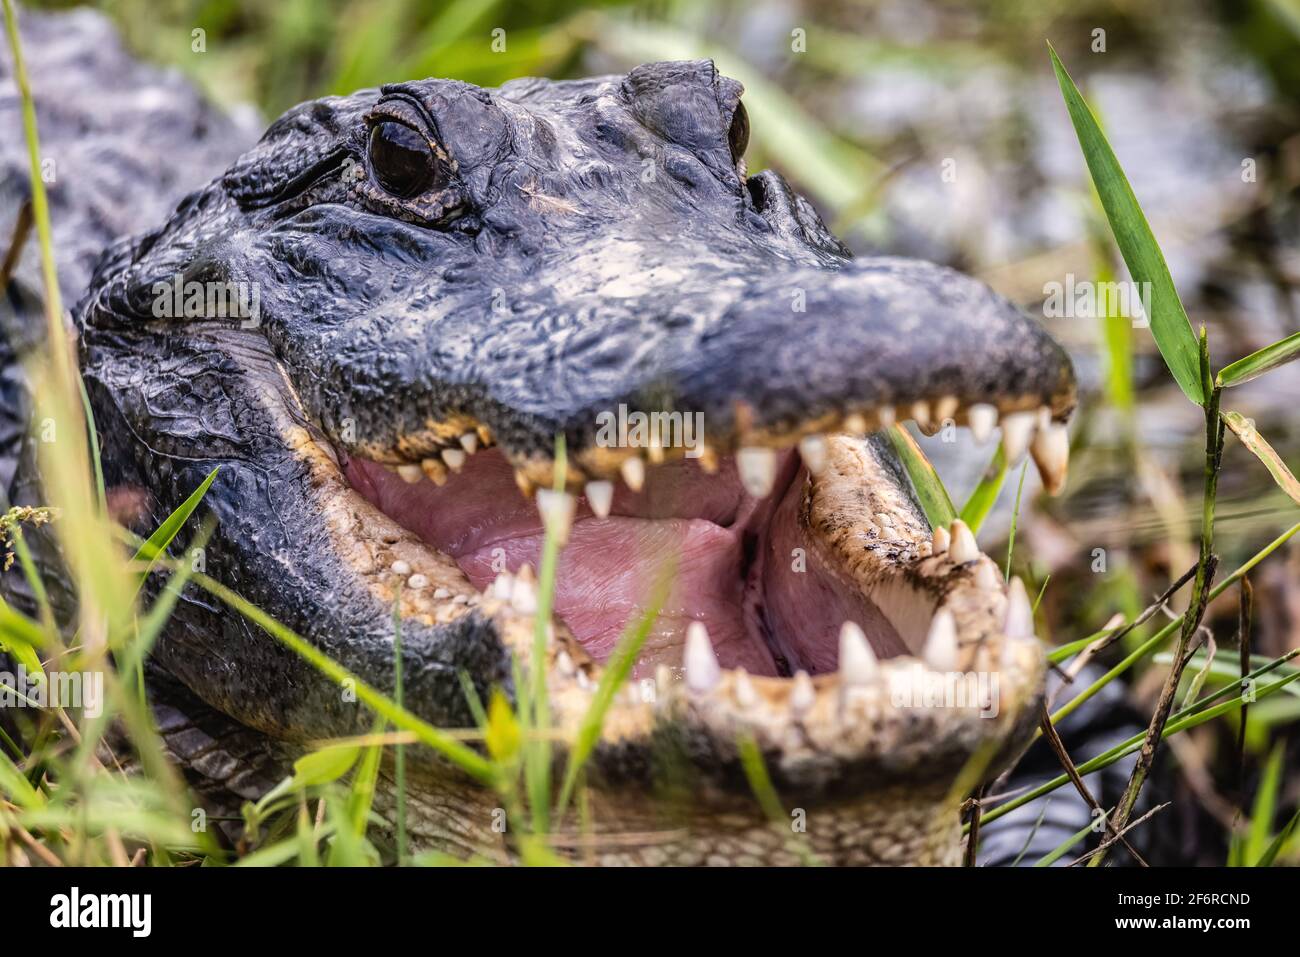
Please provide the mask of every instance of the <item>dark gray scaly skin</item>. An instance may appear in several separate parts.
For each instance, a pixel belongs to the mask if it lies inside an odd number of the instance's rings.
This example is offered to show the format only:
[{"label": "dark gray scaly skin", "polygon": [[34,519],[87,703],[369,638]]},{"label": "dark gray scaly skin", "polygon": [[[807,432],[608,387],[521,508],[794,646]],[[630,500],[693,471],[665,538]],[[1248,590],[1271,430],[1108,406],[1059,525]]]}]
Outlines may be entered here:
[{"label": "dark gray scaly skin", "polygon": [[[884,258],[855,260],[775,171],[745,177],[742,89],[706,61],[646,64],[625,75],[563,82],[524,78],[492,91],[432,78],[301,104],[276,121],[258,143],[225,168],[242,132],[183,86],[144,67],[129,68],[97,18],[78,14],[79,40],[33,16],[22,21],[47,151],[79,157],[91,123],[101,167],[94,177],[69,176],[52,190],[64,296],[75,299],[81,365],[102,440],[107,483],[150,493],[137,530],[152,529],[216,467],[221,470],[204,503],[218,519],[206,569],[369,683],[392,689],[392,562],[399,557],[467,599],[457,604],[403,591],[405,702],[437,726],[472,724],[458,675],[466,672],[480,692],[511,685],[510,652],[529,657],[531,615],[470,587],[452,564],[353,495],[338,476],[338,455],[414,464],[475,431],[518,467],[522,487],[549,482],[554,435],[565,435],[574,491],[587,479],[618,477],[619,457],[595,443],[596,413],[618,407],[702,410],[715,454],[747,446],[789,447],[802,435],[880,419],[880,409],[946,402],[960,422],[973,402],[1065,420],[1074,403],[1072,370],[1061,348],[1010,304],[974,280],[933,264]],[[846,578],[864,589],[890,575],[955,610],[965,666],[1002,668],[1001,716],[985,721],[959,709],[889,709],[883,684],[850,706],[832,674],[816,678],[816,704],[798,706],[790,679],[754,679],[761,704],[748,706],[732,672],[707,696],[672,685],[653,703],[619,702],[592,765],[593,799],[601,832],[672,831],[677,836],[594,851],[600,863],[780,860],[790,853],[749,798],[734,743],[740,729],[756,735],[782,798],[809,811],[808,844],[837,862],[952,862],[958,848],[953,781],[976,753],[1003,765],[1033,728],[1042,672],[1041,651],[1001,635],[1009,600],[1000,588],[976,598],[974,562],[949,561],[935,547],[885,442],[844,437],[833,444],[833,474],[870,488],[869,514],[891,513],[899,542],[886,542],[809,492],[806,521]],[[237,615],[190,589],[153,654],[175,694],[194,697],[244,727],[289,744],[368,729],[372,718],[300,659]],[[418,840],[455,850],[499,852],[503,838],[490,827],[497,798],[434,761],[418,770],[412,826]],[[181,274],[186,282],[251,282],[260,292],[260,320],[156,317],[157,289]],[[410,199],[393,195],[367,144],[380,123],[398,123],[434,156],[430,182]],[[559,727],[573,730],[599,671],[559,624],[546,663]],[[2,215],[10,222],[25,179],[12,92],[0,89]],[[107,72],[138,95],[96,127],[98,99],[70,78]],[[40,501],[30,472],[14,465],[29,452],[10,426],[0,459],[12,501]],[[670,766],[689,798],[674,805],[659,788]],[[30,270],[20,271],[9,298],[38,289]],[[99,60],[79,61],[86,40],[99,40]],[[239,763],[209,758],[229,781]],[[85,271],[97,247],[106,250],[88,281]],[[580,672],[557,664],[563,647]]]}]

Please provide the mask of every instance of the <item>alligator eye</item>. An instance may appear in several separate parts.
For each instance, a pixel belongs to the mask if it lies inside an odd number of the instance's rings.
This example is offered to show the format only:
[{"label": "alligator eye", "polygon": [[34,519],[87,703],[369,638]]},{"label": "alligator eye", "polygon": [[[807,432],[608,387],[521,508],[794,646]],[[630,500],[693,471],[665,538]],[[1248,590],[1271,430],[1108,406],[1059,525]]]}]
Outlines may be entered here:
[{"label": "alligator eye", "polygon": [[737,103],[732,119],[728,134],[728,138],[733,159],[737,164],[743,157],[748,145],[750,129],[747,113],[743,103]]},{"label": "alligator eye", "polygon": [[378,182],[386,191],[400,198],[411,198],[427,190],[434,180],[438,167],[438,161],[426,139],[406,124],[389,121],[380,123],[371,130],[369,145],[369,158],[371,167]]}]

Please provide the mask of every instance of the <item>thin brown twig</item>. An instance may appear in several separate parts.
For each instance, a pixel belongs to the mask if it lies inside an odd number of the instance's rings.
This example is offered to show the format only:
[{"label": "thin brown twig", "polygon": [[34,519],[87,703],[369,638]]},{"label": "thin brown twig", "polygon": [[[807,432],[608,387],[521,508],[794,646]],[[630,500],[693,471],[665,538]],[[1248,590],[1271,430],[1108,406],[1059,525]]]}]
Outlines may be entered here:
[{"label": "thin brown twig", "polygon": [[975,867],[977,855],[983,802],[988,787],[987,783],[978,788],[969,803],[970,807],[970,827],[963,862],[963,867]]},{"label": "thin brown twig", "polygon": [[[1251,630],[1253,607],[1253,589],[1247,577],[1243,577],[1240,584],[1238,630],[1237,638],[1240,650],[1239,664],[1241,678],[1244,682],[1246,675],[1250,673]],[[1245,799],[1245,738],[1247,730],[1248,701],[1243,698],[1240,714],[1237,742],[1237,761],[1236,802],[1239,815]]]},{"label": "thin brown twig", "polygon": [[1173,802],[1166,802],[1155,807],[1137,819],[1127,824],[1116,836],[1108,838],[1096,848],[1078,858],[1069,865],[1073,867],[1106,852],[1116,840],[1125,836],[1130,831],[1138,827],[1159,812],[1170,806]]},{"label": "thin brown twig", "polygon": [[1043,734],[1075,788],[1093,812],[1100,816],[1110,834],[1118,837],[1140,866],[1147,867],[1147,863],[1135,848],[1115,830],[1108,818],[1105,810],[1090,792],[1079,773],[1051,719],[1045,703],[1041,708],[1040,724]]}]

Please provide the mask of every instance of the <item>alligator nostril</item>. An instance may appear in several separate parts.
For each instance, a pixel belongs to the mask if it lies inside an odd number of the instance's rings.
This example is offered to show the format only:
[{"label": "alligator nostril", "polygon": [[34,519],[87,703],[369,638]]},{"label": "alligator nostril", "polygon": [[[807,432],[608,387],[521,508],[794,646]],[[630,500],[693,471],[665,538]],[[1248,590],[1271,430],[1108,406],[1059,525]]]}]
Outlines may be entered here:
[{"label": "alligator nostril", "polygon": [[747,112],[743,104],[738,102],[734,111],[728,133],[728,139],[734,163],[738,163],[743,159],[749,141],[750,129]]}]

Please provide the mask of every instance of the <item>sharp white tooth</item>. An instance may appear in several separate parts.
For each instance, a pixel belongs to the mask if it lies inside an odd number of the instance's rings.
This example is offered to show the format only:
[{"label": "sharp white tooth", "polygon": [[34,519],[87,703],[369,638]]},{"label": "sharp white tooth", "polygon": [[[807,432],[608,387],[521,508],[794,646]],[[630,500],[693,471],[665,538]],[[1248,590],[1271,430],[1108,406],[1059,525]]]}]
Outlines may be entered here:
[{"label": "sharp white tooth", "polygon": [[656,665],[654,677],[656,689],[657,700],[662,700],[673,683],[673,673],[671,668],[664,664]]},{"label": "sharp white tooth", "polygon": [[795,674],[789,700],[789,707],[794,714],[801,714],[809,710],[814,704],[816,700],[816,692],[810,677],[806,671],[800,670]]},{"label": "sharp white tooth", "polygon": [[1008,465],[1018,462],[1028,446],[1035,425],[1036,415],[1032,412],[1019,412],[1006,415],[1002,420],[1002,439]]},{"label": "sharp white tooth", "polygon": [[956,623],[951,612],[945,608],[940,608],[935,613],[930,625],[923,651],[923,659],[932,670],[942,672],[952,671],[956,669],[958,648]]},{"label": "sharp white tooth", "polygon": [[896,418],[895,410],[893,406],[887,405],[879,408],[877,413],[880,426],[883,429],[891,427],[895,424]]},{"label": "sharp white tooth", "polygon": [[393,573],[402,576],[408,575],[411,571],[411,566],[406,562],[402,560],[396,560],[390,566]]},{"label": "sharp white tooth", "polygon": [[798,448],[801,459],[812,475],[820,475],[826,466],[828,448],[826,439],[821,435],[810,435],[800,440]]},{"label": "sharp white tooth", "polygon": [[513,584],[510,600],[513,608],[522,614],[534,614],[537,609],[537,593],[536,588],[532,582],[528,580],[521,574],[515,577]]},{"label": "sharp white tooth", "polygon": [[1009,586],[1007,614],[1003,630],[1005,635],[1010,638],[1034,638],[1033,608],[1022,580],[1018,576],[1012,578]]},{"label": "sharp white tooth", "polygon": [[721,672],[706,628],[701,622],[693,621],[687,628],[684,659],[685,678],[687,685],[691,690],[702,693],[711,690],[720,680]]},{"label": "sharp white tooth", "polygon": [[646,470],[644,461],[638,457],[632,456],[623,460],[620,467],[620,472],[623,480],[633,492],[640,492],[644,486]]},{"label": "sharp white tooth", "polygon": [[1040,428],[1035,436],[1031,446],[1031,453],[1046,490],[1051,495],[1057,495],[1065,485],[1068,471],[1069,443],[1068,430],[1064,424],[1050,424],[1045,428]]},{"label": "sharp white tooth", "polygon": [[960,406],[959,400],[954,396],[945,396],[936,401],[935,406],[935,417],[937,422],[941,424],[954,416]]},{"label": "sharp white tooth", "polygon": [[556,668],[560,674],[570,678],[575,673],[576,668],[570,655],[562,649],[556,653],[555,662]]},{"label": "sharp white tooth", "polygon": [[593,689],[593,684],[592,682],[584,670],[578,670],[575,677],[580,688],[585,691],[589,691]]},{"label": "sharp white tooth", "polygon": [[757,498],[766,497],[772,491],[776,472],[776,451],[765,447],[743,447],[737,452],[736,461],[742,483],[749,494]]},{"label": "sharp white tooth", "polygon": [[968,425],[977,442],[982,444],[987,441],[998,422],[998,413],[995,406],[987,403],[975,403],[967,411]]},{"label": "sharp white tooth", "polygon": [[851,621],[845,621],[840,629],[838,667],[841,684],[846,685],[862,685],[870,683],[876,677],[878,670],[876,657],[861,627]]},{"label": "sharp white tooth", "polygon": [[421,462],[420,466],[425,476],[439,486],[443,485],[447,481],[448,471],[444,464],[439,459],[429,458],[424,458]]},{"label": "sharp white tooth", "polygon": [[951,543],[948,551],[950,560],[958,564],[963,564],[977,559],[980,555],[979,549],[973,534],[965,522],[960,519],[954,519],[951,528]]},{"label": "sharp white tooth", "polygon": [[948,551],[950,544],[950,535],[948,529],[940,525],[933,530],[933,537],[932,546],[933,554],[941,554]]},{"label": "sharp white tooth", "polygon": [[415,464],[404,464],[397,467],[397,472],[400,478],[408,484],[414,484],[420,481],[425,477],[420,466]]},{"label": "sharp white tooth", "polygon": [[568,493],[551,489],[540,489],[536,495],[537,505],[544,524],[548,531],[552,531],[561,545],[567,542],[573,519],[576,506],[576,499]]},{"label": "sharp white tooth", "polygon": [[1001,575],[995,566],[989,562],[981,562],[976,566],[975,581],[978,588],[988,591],[1001,591],[1003,580]]},{"label": "sharp white tooth", "polygon": [[757,704],[758,696],[744,668],[737,668],[734,673],[733,683],[736,702],[742,709],[749,710]]},{"label": "sharp white tooth", "polygon": [[438,587],[433,593],[433,598],[439,600],[444,600],[452,596],[450,590],[444,587]]},{"label": "sharp white tooth", "polygon": [[465,463],[467,456],[466,452],[462,449],[449,449],[442,450],[441,455],[442,459],[452,471],[459,472]]},{"label": "sharp white tooth", "polygon": [[844,431],[851,434],[858,435],[864,434],[869,430],[868,423],[865,416],[860,413],[853,413],[844,419]]},{"label": "sharp white tooth", "polygon": [[515,574],[516,578],[530,584],[535,583],[536,577],[531,563],[524,562],[519,568]]},{"label": "sharp white tooth", "polygon": [[588,503],[594,514],[601,518],[607,518],[611,511],[614,488],[612,483],[608,481],[592,481],[587,483],[584,490]]},{"label": "sharp white tooth", "polygon": [[459,439],[459,443],[467,454],[475,454],[479,446],[479,438],[477,434],[473,432],[468,432],[461,435]]},{"label": "sharp white tooth", "polygon": [[1044,405],[1039,407],[1037,411],[1037,418],[1036,423],[1039,430],[1048,428],[1052,422],[1052,412],[1049,406]]},{"label": "sharp white tooth", "polygon": [[494,581],[492,591],[492,597],[502,601],[509,601],[513,590],[513,576],[508,572],[504,571],[498,574]]},{"label": "sharp white tooth", "polygon": [[929,404],[923,400],[918,400],[911,405],[911,416],[918,426],[923,431],[929,427],[931,422],[931,417]]},{"label": "sharp white tooth", "polygon": [[410,576],[406,582],[406,586],[413,590],[420,590],[428,586],[429,580],[425,575],[416,573]]}]

